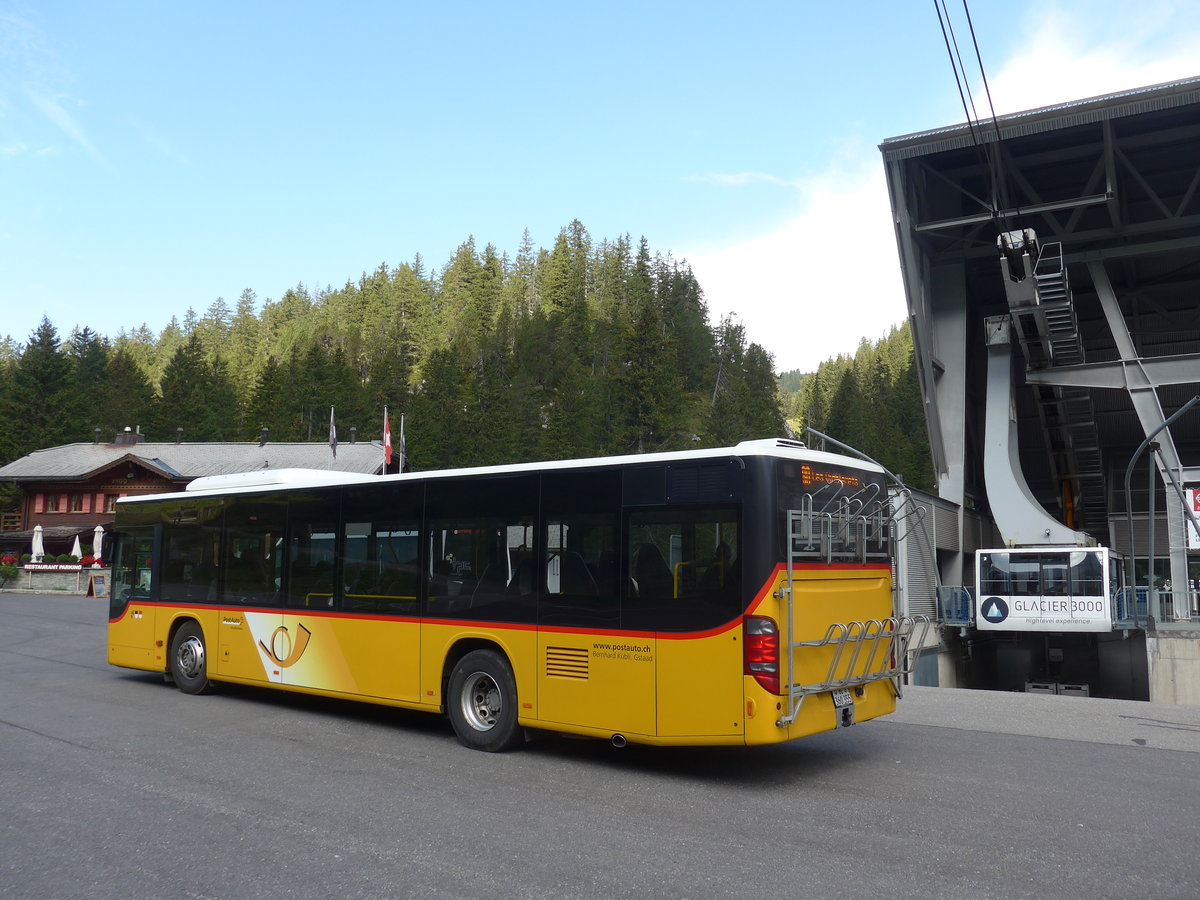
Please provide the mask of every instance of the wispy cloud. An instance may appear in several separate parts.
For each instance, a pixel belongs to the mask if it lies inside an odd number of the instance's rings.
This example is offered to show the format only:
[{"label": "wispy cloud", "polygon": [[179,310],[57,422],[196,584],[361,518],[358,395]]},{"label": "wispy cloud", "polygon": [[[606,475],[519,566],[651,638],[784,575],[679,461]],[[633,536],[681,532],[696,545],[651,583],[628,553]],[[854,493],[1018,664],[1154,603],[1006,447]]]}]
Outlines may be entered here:
[{"label": "wispy cloud", "polygon": [[67,90],[75,78],[49,44],[43,31],[34,18],[6,9],[0,11],[0,110],[12,123],[9,130],[19,132],[9,147],[21,147],[24,154],[30,145],[43,147],[33,155],[51,155],[60,149],[36,135],[38,119],[49,123],[106,167],[109,163],[90,137],[77,110],[83,107],[82,102]]},{"label": "wispy cloud", "polygon": [[190,165],[190,159],[172,142],[168,139],[156,128],[140,118],[132,115],[128,117],[132,128],[149,144],[157,150],[164,156],[182,165]]},{"label": "wispy cloud", "polygon": [[59,128],[72,140],[105,165],[110,164],[91,141],[82,125],[76,119],[59,101],[36,88],[27,86],[25,92],[31,103],[48,119]]}]

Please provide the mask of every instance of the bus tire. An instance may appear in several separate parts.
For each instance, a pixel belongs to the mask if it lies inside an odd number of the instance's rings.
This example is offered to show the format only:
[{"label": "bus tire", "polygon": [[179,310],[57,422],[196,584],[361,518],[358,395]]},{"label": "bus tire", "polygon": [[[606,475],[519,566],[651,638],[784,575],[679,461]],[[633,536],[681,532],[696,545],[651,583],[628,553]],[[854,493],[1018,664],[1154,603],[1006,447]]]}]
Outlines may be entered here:
[{"label": "bus tire", "polygon": [[168,662],[171,678],[182,692],[195,695],[210,692],[212,685],[207,676],[207,652],[202,629],[195,621],[187,621],[179,627],[171,641]]},{"label": "bus tire", "polygon": [[523,734],[517,723],[518,700],[514,674],[508,662],[501,654],[493,650],[481,649],[466,654],[451,670],[448,688],[448,715],[459,741],[467,747],[488,752],[501,752],[513,749],[522,742]]}]

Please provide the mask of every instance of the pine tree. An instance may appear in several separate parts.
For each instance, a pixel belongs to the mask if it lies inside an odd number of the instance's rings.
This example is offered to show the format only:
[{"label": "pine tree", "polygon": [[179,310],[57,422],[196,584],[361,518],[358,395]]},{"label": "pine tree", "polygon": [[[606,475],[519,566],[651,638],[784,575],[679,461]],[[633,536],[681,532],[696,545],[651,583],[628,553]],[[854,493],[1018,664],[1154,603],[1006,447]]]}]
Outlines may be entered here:
[{"label": "pine tree", "polygon": [[646,239],[642,238],[629,284],[629,309],[623,330],[620,354],[613,376],[613,401],[616,407],[613,441],[617,452],[644,452],[682,446],[684,442],[678,431],[681,409],[682,380],[674,366],[675,352],[672,337],[666,330],[651,278],[650,259]]},{"label": "pine tree", "polygon": [[226,339],[224,356],[228,363],[230,376],[237,392],[240,405],[244,407],[249,404],[256,384],[258,371],[265,361],[265,354],[261,353],[261,334],[260,321],[255,311],[257,300],[255,293],[247,287],[239,297]]},{"label": "pine tree", "polygon": [[85,327],[74,331],[66,348],[67,355],[72,364],[72,386],[69,403],[62,411],[69,431],[81,437],[92,432],[99,427],[104,408],[110,400],[105,381],[105,373],[109,352],[106,341],[89,328]]},{"label": "pine tree", "polygon": [[159,401],[153,415],[153,440],[174,440],[181,427],[186,441],[233,440],[239,438],[240,418],[237,397],[224,362],[219,357],[211,363],[207,362],[199,336],[194,333],[177,351],[164,370]]},{"label": "pine tree", "polygon": [[134,428],[149,424],[151,414],[154,407],[154,393],[149,381],[127,345],[120,345],[110,354],[103,376],[103,388],[105,402],[101,408],[98,426],[102,428],[102,439],[108,440],[127,426]]},{"label": "pine tree", "polygon": [[45,316],[30,339],[13,370],[10,393],[2,398],[4,416],[11,421],[13,452],[17,457],[41,448],[87,439],[88,435],[78,433],[78,423],[64,419],[63,410],[72,407],[74,399],[73,364],[61,348],[57,330]]}]

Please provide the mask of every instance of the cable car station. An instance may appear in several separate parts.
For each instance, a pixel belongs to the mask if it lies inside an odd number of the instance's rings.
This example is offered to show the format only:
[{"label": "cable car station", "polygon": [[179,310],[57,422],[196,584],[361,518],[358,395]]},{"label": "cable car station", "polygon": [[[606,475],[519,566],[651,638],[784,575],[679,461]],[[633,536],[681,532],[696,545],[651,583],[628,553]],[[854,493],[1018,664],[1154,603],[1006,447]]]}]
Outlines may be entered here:
[{"label": "cable car station", "polygon": [[923,527],[910,530],[902,575],[910,611],[935,597],[942,642],[922,669],[929,684],[1200,704],[1200,283],[1200,77],[893,138],[881,144],[939,494],[926,500]]}]

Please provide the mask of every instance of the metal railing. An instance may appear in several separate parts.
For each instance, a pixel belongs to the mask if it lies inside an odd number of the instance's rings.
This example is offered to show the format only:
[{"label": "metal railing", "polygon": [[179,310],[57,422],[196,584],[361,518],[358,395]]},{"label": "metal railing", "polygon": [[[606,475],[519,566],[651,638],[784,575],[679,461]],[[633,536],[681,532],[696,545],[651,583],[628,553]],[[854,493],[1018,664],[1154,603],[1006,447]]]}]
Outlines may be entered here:
[{"label": "metal railing", "polygon": [[975,620],[975,593],[973,588],[957,586],[942,586],[937,588],[937,615],[939,623],[950,626],[967,627],[973,625]]},{"label": "metal railing", "polygon": [[909,646],[922,647],[930,622],[927,616],[897,616],[888,618],[830,624],[823,639],[809,641],[789,641],[789,677],[795,670],[795,649],[832,647],[832,657],[824,679],[816,682],[802,683],[790,680],[787,686],[788,710],[776,723],[782,727],[795,721],[805,699],[811,695],[841,689],[847,689],[886,679],[890,681],[898,697],[901,692],[898,678],[911,673],[916,661],[909,656]]},{"label": "metal railing", "polygon": [[[1200,593],[1189,591],[1156,590],[1154,594],[1158,602],[1159,616],[1159,621],[1168,623],[1172,622],[1183,623],[1200,621]],[[1147,588],[1138,588],[1139,592],[1149,593]]]}]

